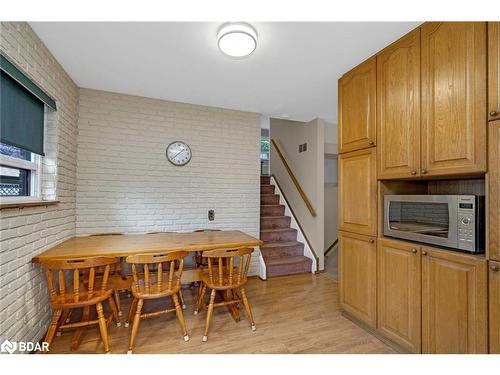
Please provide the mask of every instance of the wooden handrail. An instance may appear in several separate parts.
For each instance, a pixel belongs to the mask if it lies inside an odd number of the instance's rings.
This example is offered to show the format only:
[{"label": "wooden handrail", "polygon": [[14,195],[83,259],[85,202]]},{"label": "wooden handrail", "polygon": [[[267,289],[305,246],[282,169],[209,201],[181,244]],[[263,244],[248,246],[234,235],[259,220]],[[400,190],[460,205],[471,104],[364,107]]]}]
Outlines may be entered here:
[{"label": "wooden handrail", "polygon": [[338,237],[327,249],[324,253],[324,256],[328,256],[327,255],[335,246],[336,245],[338,244]]},{"label": "wooden handrail", "polygon": [[308,209],[310,213],[313,217],[316,217],[316,212],[299,183],[293,172],[289,166],[280,149],[274,139],[271,139],[271,143],[275,148],[283,164],[296,188]]}]

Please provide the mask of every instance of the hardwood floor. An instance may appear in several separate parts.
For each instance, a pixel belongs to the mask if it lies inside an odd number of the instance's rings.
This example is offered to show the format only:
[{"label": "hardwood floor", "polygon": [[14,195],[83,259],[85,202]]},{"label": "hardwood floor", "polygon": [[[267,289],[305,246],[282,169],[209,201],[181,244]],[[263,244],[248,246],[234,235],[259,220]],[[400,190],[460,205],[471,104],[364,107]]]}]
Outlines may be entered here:
[{"label": "hardwood floor", "polygon": [[[195,289],[183,289],[187,305],[185,317],[190,339],[189,343],[184,341],[174,314],[170,314],[143,320],[140,327],[135,346],[134,353],[311,353],[394,353],[394,350],[341,315],[338,308],[337,283],[322,275],[302,274],[275,278],[264,281],[254,277],[249,280],[247,290],[258,331],[252,332],[243,310],[241,308],[241,322],[235,323],[225,307],[215,309],[208,342],[202,342],[203,329],[205,321],[206,313],[201,311],[198,316],[193,316],[193,308]],[[113,325],[109,329],[111,353],[126,353],[130,329]],[[98,330],[90,327],[85,335],[77,353],[104,353]],[[55,338],[51,348],[51,353],[69,353],[72,331]],[[122,295],[124,318],[127,314],[130,301]]]}]

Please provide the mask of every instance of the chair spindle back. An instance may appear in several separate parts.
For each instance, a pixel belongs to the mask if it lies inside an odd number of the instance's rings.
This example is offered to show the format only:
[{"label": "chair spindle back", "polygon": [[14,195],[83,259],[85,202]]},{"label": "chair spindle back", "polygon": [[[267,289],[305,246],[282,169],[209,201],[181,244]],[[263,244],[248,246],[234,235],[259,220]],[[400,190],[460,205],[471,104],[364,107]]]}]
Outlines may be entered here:
[{"label": "chair spindle back", "polygon": [[154,286],[157,291],[161,291],[166,283],[167,289],[170,290],[180,285],[184,264],[184,259],[188,254],[185,250],[164,254],[143,254],[126,257],[126,262],[132,264],[132,274],[133,280],[137,283],[142,280],[144,282],[144,286],[146,293],[155,293]]},{"label": "chair spindle back", "polygon": [[[73,301],[77,302],[84,294],[87,299],[91,299],[96,290],[100,290],[102,292],[106,291],[110,269],[110,267],[118,262],[118,258],[108,257],[95,257],[91,258],[65,259],[42,261],[41,266],[46,270],[46,274],[52,302],[59,298],[64,299],[67,295],[66,283],[68,282],[73,285],[68,285],[68,295],[72,289]],[[103,269],[103,276],[99,279],[100,285],[96,286],[96,269]],[[80,279],[81,273],[88,275],[84,282]]]},{"label": "chair spindle back", "polygon": [[[210,284],[218,286],[228,286],[240,284],[246,280],[250,264],[251,256],[254,250],[251,248],[244,248],[242,249],[220,250],[211,250],[202,252],[202,256],[207,259]],[[237,267],[235,261],[237,261]]]}]

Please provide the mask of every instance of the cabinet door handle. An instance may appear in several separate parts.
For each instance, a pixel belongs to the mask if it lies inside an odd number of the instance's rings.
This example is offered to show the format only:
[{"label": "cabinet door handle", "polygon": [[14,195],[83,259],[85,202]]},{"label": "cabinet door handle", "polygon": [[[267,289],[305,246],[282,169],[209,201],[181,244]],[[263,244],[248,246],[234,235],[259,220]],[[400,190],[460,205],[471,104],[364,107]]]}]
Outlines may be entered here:
[{"label": "cabinet door handle", "polygon": [[375,243],[375,240],[372,238],[370,238],[369,241],[369,243]]},{"label": "cabinet door handle", "polygon": [[411,175],[416,175],[417,174],[416,170],[412,170],[411,173]]},{"label": "cabinet door handle", "polygon": [[411,249],[412,253],[415,253],[413,254],[417,253],[417,249],[413,248]]},{"label": "cabinet door handle", "polygon": [[494,264],[492,264],[491,266],[490,264],[490,268],[493,272],[497,272],[499,269],[498,265]]},{"label": "cabinet door handle", "polygon": [[495,110],[494,110],[489,113],[491,117],[494,117],[498,115],[498,112]]},{"label": "cabinet door handle", "polygon": [[369,145],[373,146],[374,144],[375,146],[375,142],[371,140],[370,142],[369,140]]},{"label": "cabinet door handle", "polygon": [[421,169],[421,174],[426,174],[427,172],[427,170],[425,169]]},{"label": "cabinet door handle", "polygon": [[422,255],[425,256],[427,255],[427,252],[426,251],[422,251]]}]

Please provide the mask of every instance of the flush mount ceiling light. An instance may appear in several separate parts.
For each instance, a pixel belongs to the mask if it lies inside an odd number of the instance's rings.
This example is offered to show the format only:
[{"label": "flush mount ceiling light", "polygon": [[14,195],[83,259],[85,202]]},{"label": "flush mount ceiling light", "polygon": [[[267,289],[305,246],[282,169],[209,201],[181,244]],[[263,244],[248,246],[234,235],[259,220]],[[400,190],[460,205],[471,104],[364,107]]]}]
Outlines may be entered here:
[{"label": "flush mount ceiling light", "polygon": [[238,58],[245,57],[253,53],[257,46],[257,32],[250,24],[240,22],[222,24],[219,30],[217,36],[218,47],[223,53],[229,56]]}]

